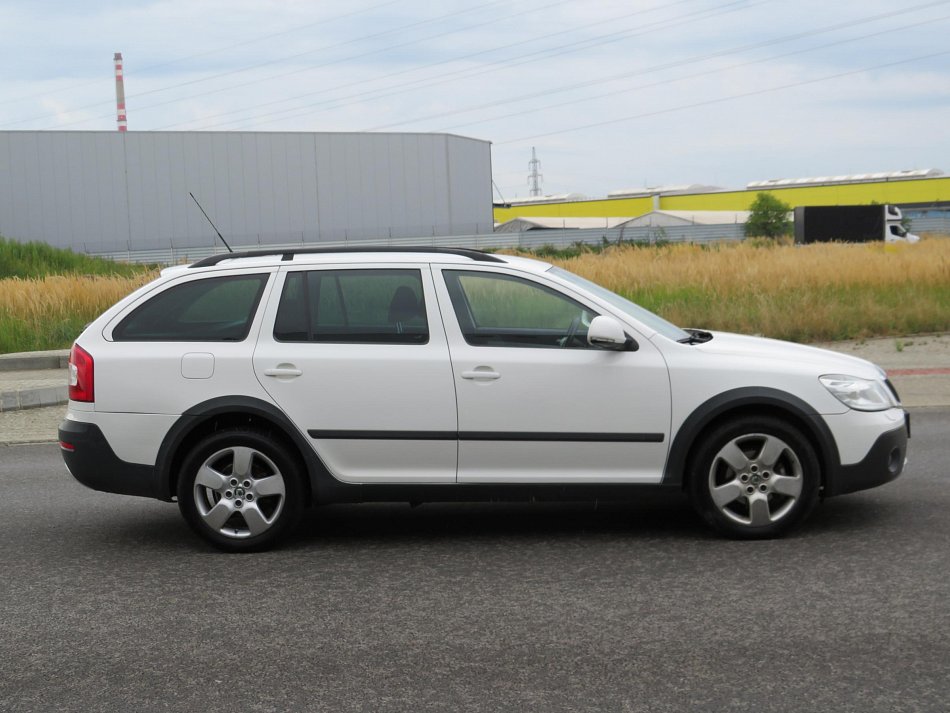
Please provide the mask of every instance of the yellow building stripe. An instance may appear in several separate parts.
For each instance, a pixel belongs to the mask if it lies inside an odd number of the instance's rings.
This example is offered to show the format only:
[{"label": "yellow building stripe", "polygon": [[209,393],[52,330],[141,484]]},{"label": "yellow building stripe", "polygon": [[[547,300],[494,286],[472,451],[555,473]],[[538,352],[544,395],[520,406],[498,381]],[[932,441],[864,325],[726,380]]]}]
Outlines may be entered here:
[{"label": "yellow building stripe", "polygon": [[[757,189],[667,196],[660,197],[660,210],[700,211],[711,210],[735,211],[748,210],[758,192],[770,193],[791,206],[858,205],[873,203],[894,204],[950,202],[950,177],[934,178],[800,187],[776,188],[761,191]],[[653,197],[639,198],[616,198],[514,206],[510,208],[494,207],[495,222],[502,222],[518,217],[636,217],[654,210]]]}]

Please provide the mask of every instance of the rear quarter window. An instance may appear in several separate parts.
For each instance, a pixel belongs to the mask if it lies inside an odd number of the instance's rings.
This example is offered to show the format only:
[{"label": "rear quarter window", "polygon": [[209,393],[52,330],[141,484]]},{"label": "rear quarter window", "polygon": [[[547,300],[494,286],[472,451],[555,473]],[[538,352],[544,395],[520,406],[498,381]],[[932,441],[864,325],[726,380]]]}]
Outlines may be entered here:
[{"label": "rear quarter window", "polygon": [[114,341],[241,341],[246,338],[269,275],[256,274],[199,279],[171,287],[152,297],[122,320],[112,332]]},{"label": "rear quarter window", "polygon": [[285,281],[274,329],[274,336],[277,341],[373,344],[424,344],[428,342],[429,335],[421,273],[418,269],[372,269],[319,270],[289,273]]}]

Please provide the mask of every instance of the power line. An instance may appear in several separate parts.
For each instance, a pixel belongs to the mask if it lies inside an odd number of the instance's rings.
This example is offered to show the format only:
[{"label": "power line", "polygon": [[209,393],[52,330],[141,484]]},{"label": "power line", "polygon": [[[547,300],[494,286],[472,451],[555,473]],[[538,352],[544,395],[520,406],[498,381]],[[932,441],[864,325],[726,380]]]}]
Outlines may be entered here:
[{"label": "power line", "polygon": [[[229,71],[129,95],[127,99],[133,99],[198,83],[249,71],[326,50],[333,49],[409,29],[420,25],[427,24],[498,5],[506,4],[509,0],[493,0],[486,3],[393,28],[380,32],[362,36],[330,45]],[[216,90],[206,91],[193,96],[205,96],[239,86],[243,86],[269,80],[270,77]],[[7,123],[7,127],[53,116],[49,113]],[[75,111],[103,106],[106,102],[98,102],[71,109]],[[59,127],[77,124],[105,117],[101,116],[56,125]],[[323,66],[362,57],[375,52],[339,60],[332,61],[319,66]],[[185,99],[175,99],[139,108],[138,110],[180,101]],[[304,69],[285,73],[293,74]]]},{"label": "power line", "polygon": [[[264,77],[224,87],[165,101],[136,108],[136,111],[140,111],[179,102],[198,97],[204,98],[211,94],[216,94],[221,92],[270,81],[278,78],[309,71],[315,69],[358,59],[389,50],[408,46],[431,39],[436,39],[468,29],[472,29],[496,23],[498,19],[494,19],[486,22],[470,25],[464,28],[460,28],[399,44],[381,48],[360,54],[306,67]],[[568,34],[584,27],[592,27],[596,25],[601,25],[637,15],[655,11],[664,8],[655,7],[644,10],[640,10],[607,20],[592,23],[581,28],[576,27],[532,40],[526,40],[532,42],[537,40],[564,34]],[[265,106],[290,101],[315,94],[323,94],[334,89],[352,86],[348,83],[328,89],[324,89],[314,92],[310,92],[286,99],[282,99],[274,102],[268,102],[264,104],[255,106]],[[510,15],[505,17],[514,17],[536,11],[549,9],[557,5],[565,4],[571,0],[558,0],[555,2],[549,2],[542,6],[533,8]],[[56,125],[57,127],[70,126],[77,124],[81,124],[98,119],[108,118],[108,115],[89,118],[67,123],[60,123]],[[199,130],[247,121],[248,118],[240,118],[230,121],[217,123],[200,127]],[[192,119],[190,120],[166,125],[160,128],[168,128],[201,120]],[[241,109],[232,111],[224,112],[215,116],[229,116],[238,113],[247,111],[247,109]],[[271,116],[276,115],[283,116],[286,110],[282,110],[263,113],[259,116]],[[521,41],[488,51],[495,51],[509,47],[519,46],[525,44],[525,39]],[[375,89],[353,95],[349,95],[343,98],[350,98],[350,96],[361,96],[381,91],[380,89]],[[688,2],[696,2],[696,0],[677,0],[677,2],[670,3],[670,6],[682,4]],[[416,80],[407,84],[417,84],[432,78],[425,79]],[[744,0],[736,0],[728,4],[733,5],[741,4]],[[445,62],[436,62],[426,66],[435,66],[441,64]],[[485,54],[485,52],[476,52],[469,56],[475,56],[481,54]],[[772,2],[772,0],[759,0],[759,2]],[[414,69],[405,71],[418,71],[418,67]],[[382,78],[378,77],[373,81],[378,81]],[[340,101],[338,98],[328,101]],[[447,74],[456,74],[459,72],[451,72]],[[323,101],[316,104],[322,104],[327,102]],[[399,74],[404,72],[398,72],[392,74]],[[585,40],[582,42],[588,42],[591,40]],[[388,93],[382,96],[389,96]],[[256,118],[253,115],[250,119]]]},{"label": "power line", "polygon": [[[465,79],[542,60],[592,47],[638,36],[660,29],[667,29],[714,16],[742,10],[752,6],[774,1],[766,0],[750,3],[745,0],[735,0],[712,10],[704,10],[637,27],[637,31],[623,30],[569,43],[490,63],[473,71],[469,69],[456,70],[407,83],[394,91],[370,90],[302,106],[202,126],[200,129],[214,128],[273,116],[280,120],[299,117],[314,113],[313,108],[329,104],[334,108],[347,105],[345,100],[362,98],[372,94],[373,100],[439,85],[456,78]],[[512,60],[526,60],[512,64]],[[270,123],[274,120],[266,120],[261,123]],[[633,15],[648,11],[637,11]],[[595,24],[603,24],[608,21],[603,21]],[[294,111],[299,113],[287,115]]]},{"label": "power line", "polygon": [[656,116],[686,109],[691,109],[793,88],[804,86],[904,64],[950,54],[950,50],[922,55],[896,61],[833,74],[807,80],[736,94],[711,99],[623,117],[571,127],[559,130],[492,143],[496,145],[505,145],[534,140],[541,138],[610,125],[638,119]]},{"label": "power line", "polygon": [[[403,2],[403,0],[389,0],[376,5],[297,26],[271,34],[259,36],[254,38],[229,45],[146,66],[137,70],[142,73],[186,61],[211,55],[307,29],[318,25],[325,24],[373,11],[388,6]],[[97,79],[56,89],[52,92],[41,92],[13,99],[4,99],[4,104],[8,105],[39,97],[44,97],[54,94],[94,85],[101,85],[102,81]]]},{"label": "power line", "polygon": [[950,15],[886,29],[876,32],[770,56],[768,57],[734,64],[663,80],[566,101],[527,109],[510,113],[441,128],[440,131],[450,131],[461,127],[465,127],[562,107],[606,97],[612,97],[617,95],[711,75],[753,65],[828,48],[878,36],[888,35],[898,30],[904,30],[950,19]]},{"label": "power line", "polygon": [[[472,53],[454,58],[452,62],[464,60],[516,46],[521,46],[528,42],[533,42],[593,26],[615,21],[617,17],[610,20],[602,21],[588,25],[557,32],[531,39],[524,39],[514,43]],[[335,90],[348,88],[352,86],[351,81],[318,90],[285,98],[253,105],[247,108],[252,109],[275,105],[318,94],[322,95]],[[373,77],[370,81],[378,82],[405,74],[417,72],[435,66],[444,65],[445,60],[439,61],[405,69]],[[151,129],[153,131],[163,130],[175,127],[216,118],[233,115],[236,111],[232,110],[198,119],[192,119],[176,122]],[[541,6],[534,7],[503,17],[507,20],[543,10],[548,10],[559,5],[566,4],[575,0],[557,0]],[[680,0],[673,5],[683,2],[692,2],[696,0]],[[279,78],[285,75],[272,75],[269,79]],[[278,112],[268,112],[261,116],[269,116]],[[229,89],[244,85],[233,85]],[[430,38],[421,38],[421,42]],[[236,121],[244,121],[244,118]],[[320,67],[309,67],[311,69]],[[246,111],[246,108],[239,111]]]},{"label": "power line", "polygon": [[[523,40],[496,48],[492,50],[474,53],[455,60],[464,59],[512,47],[521,46],[526,42],[532,42],[547,38],[564,34],[569,34],[578,30],[614,22],[620,19],[624,19],[634,16],[655,11],[663,8],[655,7],[644,10],[640,10],[607,20],[598,21],[585,26],[573,28],[530,40]],[[277,115],[283,117],[286,111],[296,111],[304,107],[295,107],[287,109],[267,112],[224,122],[209,125],[205,124],[201,128],[210,128],[248,121],[258,118]],[[348,83],[329,88],[307,93],[284,99],[255,106],[250,108],[258,108],[278,103],[282,103],[317,94],[323,95],[330,91],[340,88],[349,88],[353,83]],[[322,100],[312,105],[304,105],[305,107],[321,105],[338,102],[344,99],[354,98],[369,95],[393,88],[388,86],[386,89],[375,89],[348,95],[328,100]],[[433,76],[407,82],[397,86],[407,87],[431,80]],[[564,4],[564,2],[553,2],[540,7],[534,8],[530,11],[544,10],[560,4]],[[439,75],[435,77],[454,75],[467,70],[457,70]],[[697,0],[679,0],[670,5],[677,5],[689,2],[694,2]],[[433,66],[438,66],[444,64],[444,62],[435,62],[421,68],[424,69]],[[229,111],[215,116],[228,116],[239,112],[237,111]],[[393,76],[410,71],[418,71],[419,67],[414,69],[396,73],[387,76]],[[382,95],[383,97],[401,92],[388,92]],[[180,123],[193,123],[193,120],[188,122],[182,122],[170,126],[180,125]],[[432,83],[423,85],[425,87],[432,86]],[[375,82],[383,78],[375,78]],[[240,112],[244,112],[247,109],[241,109]],[[492,64],[497,64],[500,62],[496,62]],[[516,13],[520,15],[524,13]]]},{"label": "power line", "polygon": [[[228,71],[206,77],[178,83],[164,88],[160,88],[138,93],[136,97],[144,96],[225,77],[284,62],[326,50],[333,49],[403,31],[411,28],[486,9],[497,5],[508,4],[509,0],[493,0],[478,5],[408,24],[395,29],[391,29],[326,46],[258,63],[242,68]],[[376,50],[365,55],[358,55],[349,59],[357,59],[380,50]],[[333,64],[343,60],[335,60],[325,64]],[[205,91],[202,96],[210,93]],[[257,83],[253,81],[247,84]],[[395,45],[399,47],[404,45]]]},{"label": "power line", "polygon": [[[950,0],[940,0],[908,8],[847,21],[824,27],[783,36],[775,39],[753,43],[626,72],[551,89],[427,115],[367,128],[363,131],[378,131],[440,118],[536,99],[542,97],[620,80],[743,52],[767,47],[893,17],[923,9],[947,4]],[[914,27],[945,19],[941,17],[886,30],[774,56],[662,82],[615,90],[609,93],[593,95],[557,104],[548,105],[451,126],[445,129],[452,129],[526,114],[654,86],[671,81],[693,78],[748,65],[821,49]]]}]

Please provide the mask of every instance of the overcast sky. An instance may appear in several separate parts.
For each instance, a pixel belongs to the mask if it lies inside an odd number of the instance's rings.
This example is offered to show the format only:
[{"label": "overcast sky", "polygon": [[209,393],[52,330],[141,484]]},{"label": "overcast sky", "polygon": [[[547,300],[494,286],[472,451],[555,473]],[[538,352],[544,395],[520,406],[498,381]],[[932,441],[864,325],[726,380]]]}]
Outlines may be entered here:
[{"label": "overcast sky", "polygon": [[113,51],[124,53],[129,130],[444,131],[491,140],[494,178],[505,198],[528,195],[527,174],[532,145],[541,160],[544,192],[601,195],[615,189],[690,182],[738,188],[753,180],[919,168],[950,168],[950,2],[853,0],[450,0],[445,2],[358,0],[346,3],[310,0],[0,0],[0,129],[115,130]]}]

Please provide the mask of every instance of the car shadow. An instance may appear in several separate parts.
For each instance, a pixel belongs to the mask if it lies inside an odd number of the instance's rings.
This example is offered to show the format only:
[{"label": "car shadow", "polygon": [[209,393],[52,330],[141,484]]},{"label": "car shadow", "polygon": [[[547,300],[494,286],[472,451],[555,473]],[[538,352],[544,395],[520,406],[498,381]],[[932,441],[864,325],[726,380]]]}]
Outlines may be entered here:
[{"label": "car shadow", "polygon": [[705,538],[706,530],[681,494],[648,494],[634,502],[587,503],[431,503],[413,507],[405,503],[322,506],[308,511],[296,536],[287,546],[310,546],[321,541],[366,541],[383,540],[389,545],[401,541],[411,542],[424,538],[464,540],[501,538],[547,538],[559,536],[594,536],[622,534],[626,537]]},{"label": "car shadow", "polygon": [[908,504],[873,493],[858,493],[840,497],[836,497],[820,502],[806,522],[801,525],[796,531],[816,535],[825,535],[833,533],[846,534],[870,529],[878,531],[894,526],[899,527],[906,521]]},{"label": "car shadow", "polygon": [[[539,541],[554,538],[580,538],[592,541],[621,538],[634,540],[713,541],[720,537],[703,523],[680,492],[645,493],[632,502],[510,503],[431,503],[413,507],[405,503],[340,504],[316,507],[306,511],[298,531],[281,545],[281,550],[298,551],[327,545],[340,546],[414,545],[426,541],[471,543],[501,540]],[[215,552],[189,529],[174,506],[156,505],[133,514],[120,511],[82,534],[87,547],[99,540],[98,546],[135,552],[168,550],[197,552]],[[825,537],[836,534],[845,536],[883,528],[903,518],[901,504],[859,495],[832,499],[819,504],[808,520],[791,533],[790,537]]]}]

